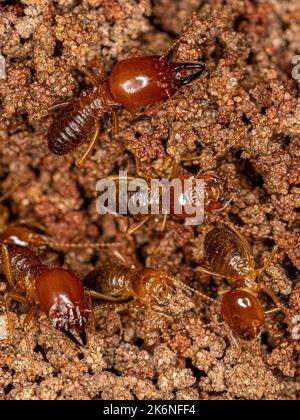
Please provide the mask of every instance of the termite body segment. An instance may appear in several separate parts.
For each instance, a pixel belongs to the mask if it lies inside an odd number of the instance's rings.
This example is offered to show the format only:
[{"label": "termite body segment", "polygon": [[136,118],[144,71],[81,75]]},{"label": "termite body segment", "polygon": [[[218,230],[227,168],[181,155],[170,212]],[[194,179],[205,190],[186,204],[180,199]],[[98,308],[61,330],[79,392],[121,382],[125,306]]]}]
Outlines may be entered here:
[{"label": "termite body segment", "polygon": [[222,307],[221,311],[224,321],[227,323],[234,333],[244,339],[253,339],[257,337],[265,321],[265,317],[262,305],[258,296],[261,290],[268,294],[279,308],[285,313],[287,312],[274,293],[267,287],[261,284],[257,283],[256,279],[268,267],[276,252],[277,246],[274,247],[266,264],[260,269],[255,269],[255,261],[252,248],[247,239],[241,234],[237,228],[230,224],[220,227],[216,227],[207,233],[204,242],[204,246],[205,254],[210,266],[208,269],[203,267],[198,267],[197,270],[205,273],[227,278],[230,282],[232,287],[231,290],[222,293]]},{"label": "termite body segment", "polygon": [[[78,346],[86,344],[86,337],[85,328],[88,318],[88,311],[85,299],[83,286],[75,274],[68,270],[63,268],[52,268],[43,264],[41,260],[32,249],[24,246],[2,243],[0,257],[0,269],[5,276],[8,283],[7,291],[4,296],[4,301],[10,330],[12,330],[12,326],[9,315],[9,301],[13,300],[28,304],[31,309],[28,313],[24,322],[27,344],[29,348],[27,335],[26,331],[39,306],[46,315],[53,326],[61,331]],[[77,334],[81,338],[82,344],[76,337]]]},{"label": "termite body segment", "polygon": [[[134,114],[139,107],[151,105],[169,98],[182,86],[197,78],[205,70],[201,64],[193,63],[173,63],[163,57],[155,56],[143,56],[130,58],[117,62],[107,80],[100,84],[90,72],[86,72],[97,85],[90,93],[86,93],[66,104],[58,111],[48,133],[48,147],[54,154],[65,155],[90,139],[88,148],[78,163],[79,168],[83,166],[89,153],[96,142],[100,129],[100,119],[106,112],[113,112],[115,108],[123,106]],[[188,75],[187,70],[198,69],[196,73]]]}]

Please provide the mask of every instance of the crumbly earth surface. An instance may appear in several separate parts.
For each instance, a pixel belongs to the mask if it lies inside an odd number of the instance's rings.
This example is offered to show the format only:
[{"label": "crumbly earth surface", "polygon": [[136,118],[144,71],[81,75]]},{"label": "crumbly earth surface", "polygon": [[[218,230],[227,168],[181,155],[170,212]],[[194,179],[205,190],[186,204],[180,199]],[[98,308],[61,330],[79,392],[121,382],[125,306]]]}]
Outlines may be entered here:
[{"label": "crumbly earth surface", "polygon": [[[162,269],[215,299],[215,303],[209,303],[180,289],[171,305],[174,316],[170,317],[139,305],[120,313],[123,330],[121,335],[118,318],[113,308],[103,308],[95,301],[95,330],[89,332],[89,345],[82,359],[61,334],[52,328],[44,314],[39,312],[28,332],[36,371],[33,375],[23,333],[22,323],[28,308],[13,303],[11,311],[15,329],[12,337],[8,337],[4,313],[0,313],[0,399],[300,399],[300,338],[294,333],[300,321],[299,250],[281,250],[259,281],[271,288],[289,309],[288,320],[279,311],[268,314],[260,342],[240,342],[242,351],[238,352],[227,327],[207,324],[221,322],[218,292],[229,287],[225,280],[195,272],[195,267],[203,262],[203,236],[210,223],[193,228],[170,218],[165,233],[160,233],[160,217],[153,218],[131,237],[126,232],[126,226],[134,222],[131,217],[99,216],[96,211],[96,181],[123,168],[135,175],[135,166],[132,151],[141,159],[143,171],[154,177],[170,176],[171,157],[202,155],[200,160],[183,166],[182,171],[214,172],[221,178],[226,198],[236,195],[228,208],[228,217],[245,233],[253,247],[258,266],[267,260],[273,243],[294,245],[299,239],[300,177],[300,113],[299,80],[292,78],[293,57],[300,53],[300,8],[298,0],[270,0],[263,2],[244,0],[221,1],[181,0],[24,0],[19,1],[0,1],[0,190],[3,195],[18,181],[18,186],[4,203],[11,217],[2,224],[23,220],[40,225],[56,242],[114,242],[107,250],[86,249],[50,251],[43,259],[57,265],[66,264],[82,278],[94,266],[119,252],[128,263],[151,265]],[[181,90],[158,110],[143,116],[133,116],[121,107],[118,111],[120,127],[118,134],[112,135],[111,115],[105,116],[98,144],[84,168],[78,171],[74,163],[81,150],[62,158],[49,153],[46,140],[47,132],[55,114],[47,111],[52,105],[76,97],[81,91],[91,87],[91,83],[78,69],[87,64],[100,77],[109,72],[116,60],[135,55],[162,54],[179,34],[183,34],[179,44],[172,53],[173,59],[179,61],[199,60],[205,63],[206,71],[197,81]],[[267,297],[261,296],[265,310],[273,309],[274,305]],[[2,278],[1,293],[5,291],[6,283]],[[216,218],[225,219],[225,211]]]}]

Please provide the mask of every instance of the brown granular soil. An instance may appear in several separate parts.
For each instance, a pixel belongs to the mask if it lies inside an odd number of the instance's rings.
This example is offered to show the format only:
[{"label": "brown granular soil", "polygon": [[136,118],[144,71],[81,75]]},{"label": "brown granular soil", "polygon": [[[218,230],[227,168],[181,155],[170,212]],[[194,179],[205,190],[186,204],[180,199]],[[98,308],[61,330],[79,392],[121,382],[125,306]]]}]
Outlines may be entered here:
[{"label": "brown granular soil", "polygon": [[[120,336],[117,316],[112,309],[102,309],[95,303],[96,330],[89,333],[90,342],[82,359],[61,334],[52,328],[43,313],[39,312],[29,331],[37,375],[32,375],[22,327],[26,309],[17,305],[12,307],[15,330],[13,337],[7,339],[3,312],[0,318],[0,399],[298,399],[300,394],[300,341],[292,338],[295,317],[300,313],[299,250],[280,251],[260,281],[272,288],[289,309],[290,316],[286,323],[281,312],[269,313],[259,344],[254,342],[242,343],[242,352],[238,352],[226,327],[218,326],[206,327],[207,322],[220,322],[218,292],[228,286],[225,281],[196,272],[194,268],[203,261],[202,245],[205,226],[191,227],[170,219],[165,234],[159,231],[159,220],[153,218],[131,238],[125,228],[132,218],[97,215],[95,204],[96,181],[123,168],[135,175],[132,149],[140,157],[144,171],[155,177],[167,176],[171,157],[201,154],[201,161],[185,165],[186,170],[212,171],[221,178],[226,198],[236,195],[229,209],[228,216],[249,238],[259,265],[267,259],[274,241],[293,246],[299,239],[300,178],[300,113],[299,82],[291,77],[293,56],[300,53],[300,8],[298,0],[257,2],[246,0],[219,1],[185,0],[23,0],[0,2],[0,96],[1,100],[0,117],[0,190],[3,195],[17,180],[20,184],[5,203],[10,213],[10,221],[25,219],[43,226],[53,240],[61,242],[116,242],[108,251],[87,249],[52,252],[44,257],[59,265],[65,263],[82,278],[94,266],[118,251],[130,263],[150,264],[164,270],[216,299],[213,305],[179,290],[172,305],[177,317],[168,317],[138,306],[120,314],[124,331]],[[186,87],[157,111],[145,116],[135,117],[123,109],[119,109],[120,130],[116,136],[111,135],[111,117],[106,115],[97,147],[83,170],[78,170],[73,163],[81,151],[59,158],[48,151],[46,136],[54,115],[47,110],[54,104],[76,96],[91,84],[78,69],[83,65],[91,66],[99,76],[109,71],[116,60],[135,55],[160,54],[186,29],[179,45],[172,53],[177,61],[204,60],[207,71],[194,83]],[[274,308],[269,298],[261,297],[266,310]]]}]

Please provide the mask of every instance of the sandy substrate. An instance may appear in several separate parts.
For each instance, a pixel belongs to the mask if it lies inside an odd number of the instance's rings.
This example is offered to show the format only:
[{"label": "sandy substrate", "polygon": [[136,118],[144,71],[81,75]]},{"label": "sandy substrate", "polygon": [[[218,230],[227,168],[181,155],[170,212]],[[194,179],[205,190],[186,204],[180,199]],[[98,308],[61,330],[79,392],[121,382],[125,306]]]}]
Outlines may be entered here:
[{"label": "sandy substrate", "polygon": [[[0,399],[298,399],[300,394],[300,341],[292,338],[293,317],[300,313],[299,250],[280,251],[260,281],[273,289],[290,311],[288,324],[280,312],[268,315],[259,346],[254,342],[244,343],[240,355],[232,342],[229,329],[223,327],[206,327],[205,322],[220,322],[218,292],[229,286],[224,280],[198,273],[193,269],[203,261],[203,226],[192,228],[170,218],[165,234],[160,232],[159,218],[153,218],[131,238],[125,228],[134,221],[130,218],[98,215],[95,208],[96,181],[123,168],[135,175],[134,159],[130,150],[135,150],[142,162],[142,170],[155,177],[169,176],[170,157],[202,154],[198,164],[184,166],[185,170],[211,171],[221,178],[226,198],[237,194],[229,209],[229,217],[249,238],[259,265],[268,258],[273,242],[295,244],[299,238],[300,178],[300,113],[299,82],[291,77],[293,55],[300,54],[300,8],[298,0],[255,2],[244,0],[226,1],[231,6],[213,18],[226,2],[151,0],[24,0],[0,2],[0,191],[2,195],[18,180],[20,185],[5,202],[10,214],[10,221],[25,219],[39,223],[56,242],[117,242],[107,252],[87,249],[75,251],[51,252],[44,257],[59,265],[65,263],[82,278],[94,266],[118,251],[129,263],[157,266],[217,300],[211,305],[179,290],[171,305],[177,316],[169,318],[139,306],[121,314],[124,331],[120,337],[118,320],[113,310],[101,310],[95,303],[96,331],[90,333],[90,342],[83,358],[79,358],[60,333],[52,328],[44,314],[39,313],[31,328],[30,336],[37,377],[32,376],[22,325],[27,308],[16,305],[11,308],[15,329],[14,336],[7,340],[4,316],[0,316]],[[160,110],[150,115],[135,118],[123,108],[119,109],[120,130],[116,137],[111,134],[111,116],[105,116],[98,144],[84,169],[79,171],[73,164],[80,151],[63,158],[49,153],[46,136],[54,115],[47,110],[53,104],[77,96],[79,92],[90,87],[90,81],[78,70],[81,65],[91,65],[97,75],[108,73],[116,60],[135,55],[161,54],[184,29],[185,34],[173,55],[175,61],[203,60],[206,71],[197,82],[181,90],[174,101],[165,103]],[[269,299],[262,295],[263,304],[267,311],[275,306]]]}]

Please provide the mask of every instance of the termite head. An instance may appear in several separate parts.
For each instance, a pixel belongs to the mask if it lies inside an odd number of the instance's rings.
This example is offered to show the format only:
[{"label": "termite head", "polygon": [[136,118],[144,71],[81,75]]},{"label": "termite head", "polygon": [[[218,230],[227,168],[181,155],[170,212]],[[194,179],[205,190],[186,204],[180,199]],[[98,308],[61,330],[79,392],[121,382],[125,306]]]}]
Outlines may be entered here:
[{"label": "termite head", "polygon": [[223,204],[225,200],[225,198],[221,196],[221,185],[220,180],[218,177],[214,176],[202,176],[203,179],[205,183],[204,198],[204,202],[205,210],[208,211],[216,210],[220,208]]},{"label": "termite head", "polygon": [[222,308],[221,312],[224,320],[227,323],[234,333],[244,339],[255,339],[258,335],[265,320],[264,312],[261,304],[256,294],[253,293],[246,289],[238,288],[224,294],[222,300]]},{"label": "termite head", "polygon": [[11,226],[6,229],[0,234],[0,243],[6,242],[25,247],[41,247],[45,245],[49,239],[45,236],[41,234],[35,232],[31,230],[26,227],[20,226]]},{"label": "termite head", "polygon": [[166,276],[165,273],[157,269],[149,268],[143,268],[138,270],[137,275],[133,278],[132,283],[132,288],[135,295],[140,301],[146,304],[158,305],[159,306],[164,306],[168,305],[171,299],[176,293],[176,289],[171,279]]},{"label": "termite head", "polygon": [[[87,345],[85,326],[88,320],[88,310],[86,305],[83,286],[77,276],[69,270],[62,268],[49,268],[36,277],[36,294],[42,310],[47,316],[52,325],[57,329],[63,332],[74,343],[78,346]],[[76,336],[80,337],[80,342]]]},{"label": "termite head", "polygon": [[[182,86],[198,78],[204,69],[203,65],[196,63],[174,63],[169,61],[164,58],[156,56],[145,56],[143,57],[133,57],[120,61],[115,64],[107,82],[111,93],[115,101],[130,110],[134,110],[139,107],[153,104],[159,101],[165,100],[171,96]],[[194,73],[193,70],[199,70]]]},{"label": "termite head", "polygon": [[[180,183],[176,189],[172,185],[170,188],[170,212],[174,217],[182,219],[191,218],[195,217],[197,208],[202,210],[204,206],[204,211],[208,212],[220,208],[225,200],[221,195],[221,187],[219,179],[215,176],[196,174],[198,175],[189,174],[187,175],[180,176],[179,181]],[[188,207],[191,211],[185,211]]]}]

